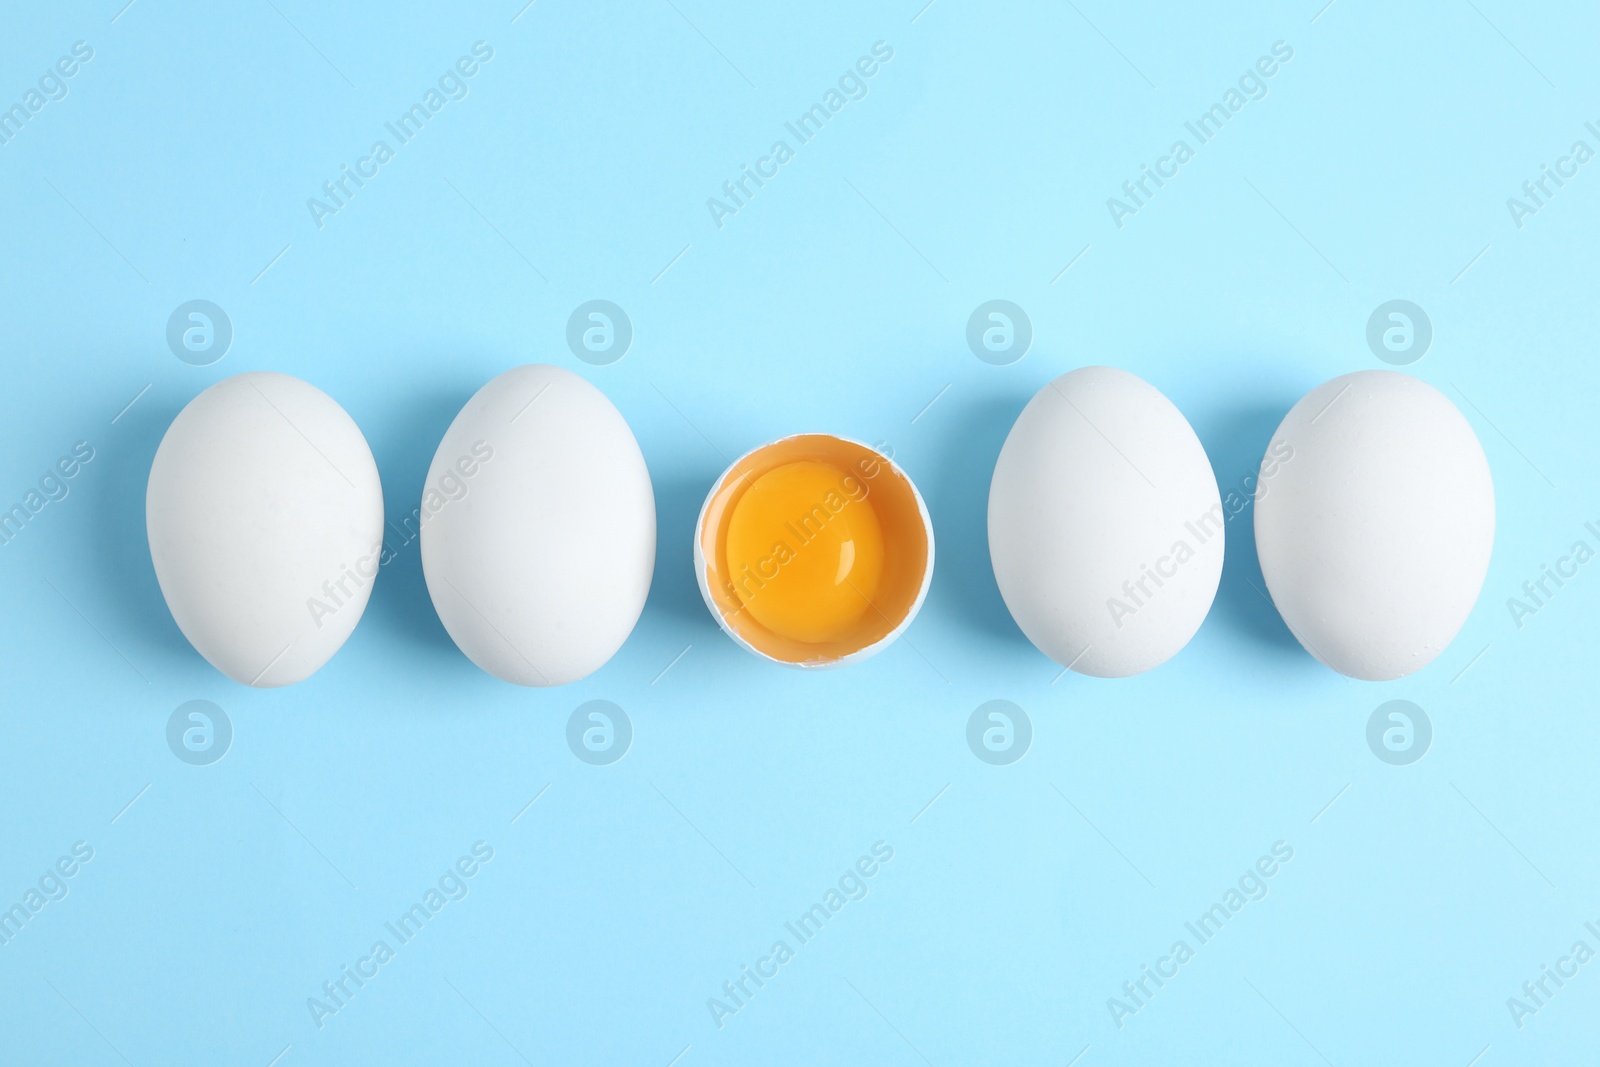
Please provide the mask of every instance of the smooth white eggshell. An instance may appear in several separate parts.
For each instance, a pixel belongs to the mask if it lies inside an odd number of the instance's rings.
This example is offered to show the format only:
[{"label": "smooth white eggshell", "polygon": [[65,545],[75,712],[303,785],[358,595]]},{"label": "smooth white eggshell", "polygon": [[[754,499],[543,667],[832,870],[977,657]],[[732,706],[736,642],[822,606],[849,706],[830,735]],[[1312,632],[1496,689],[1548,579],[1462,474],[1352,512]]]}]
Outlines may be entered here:
[{"label": "smooth white eggshell", "polygon": [[1109,367],[1085,367],[1051,381],[1030,400],[1008,435],[995,467],[988,504],[988,533],[991,559],[1001,595],[1022,632],[1050,658],[1083,674],[1123,678],[1155,667],[1180,651],[1203,623],[1220,582],[1225,534],[1219,491],[1205,451],[1185,418],[1163,394],[1133,374]]},{"label": "smooth white eggshell", "polygon": [[279,373],[253,372],[230,377],[203,391],[180,412],[165,434],[154,458],[147,489],[147,531],[152,560],[165,601],[184,636],[215,667],[236,681],[260,688],[301,682],[321,667],[343,644],[364,612],[379,565],[383,530],[383,502],[377,467],[361,431],[336,401],[305,381]]},{"label": "smooth white eggshell", "polygon": [[[1401,678],[1427,665],[1454,639],[1475,604],[1486,574],[1494,538],[1495,508],[1491,473],[1479,441],[1464,416],[1440,391],[1418,379],[1396,371],[1370,370],[1340,376],[1317,387],[1296,403],[1275,432],[1256,492],[1255,533],[1263,579],[1288,628],[1314,657],[1342,674],[1367,681]],[[1277,459],[1269,476],[1266,461]]]},{"label": "smooth white eggshell", "polygon": [[464,654],[491,675],[524,686],[553,686],[576,681],[602,666],[622,645],[641,614],[652,581],[656,539],[656,516],[651,480],[639,446],[622,415],[598,389],[574,373],[549,365],[527,365],[505,372],[487,383],[466,403],[443,437],[428,473],[422,508],[421,559],[430,596],[447,631]]}]

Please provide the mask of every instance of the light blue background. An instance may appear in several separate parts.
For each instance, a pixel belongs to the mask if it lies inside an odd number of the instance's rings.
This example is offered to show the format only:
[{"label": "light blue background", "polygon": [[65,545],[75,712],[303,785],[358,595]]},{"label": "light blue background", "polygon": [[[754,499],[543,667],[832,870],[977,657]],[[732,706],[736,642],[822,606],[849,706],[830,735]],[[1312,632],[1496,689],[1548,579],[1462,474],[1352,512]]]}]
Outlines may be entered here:
[{"label": "light blue background", "polygon": [[[1487,0],[1265,4],[816,2],[780,10],[705,0],[365,5],[96,0],[0,15],[0,104],[9,105],[79,39],[95,56],[0,152],[0,504],[10,506],[79,439],[96,457],[0,554],[4,610],[0,897],[9,906],[79,839],[96,855],[0,954],[0,1061],[22,1063],[843,1063],[1536,1064],[1588,1060],[1600,1035],[1600,962],[1592,962],[1519,1031],[1505,1003],[1599,921],[1595,567],[1517,628],[1505,603],[1600,519],[1595,423],[1600,162],[1592,162],[1519,230],[1505,202],[1600,119],[1593,9]],[[1368,315],[1392,297],[1425,307],[1436,337],[1414,372],[1463,407],[1496,477],[1499,535],[1482,599],[1452,648],[1415,677],[1378,685],[1342,679],[1303,653],[1259,593],[1248,511],[1229,524],[1224,586],[1199,636],[1164,667],[1127,681],[1062,677],[1008,619],[986,559],[987,479],[1009,424],[1040,385],[1074,366],[1108,362],[1151,380],[1191,418],[1225,490],[1252,472],[1281,415],[1315,383],[1379,363],[1363,339]],[[144,481],[164,428],[209,383],[254,368],[301,375],[341,402],[373,446],[391,519],[415,508],[434,445],[465,398],[501,370],[535,360],[573,368],[607,392],[633,426],[655,479],[660,541],[654,588],[637,630],[604,670],[563,690],[520,690],[481,673],[453,647],[429,604],[414,542],[383,569],[364,620],[339,656],[304,685],[258,692],[228,682],[188,647],[161,602],[144,535]],[[802,676],[743,654],[712,624],[690,573],[690,527],[706,490],[730,457],[771,438],[813,428],[891,444],[935,516],[939,565],[926,606],[903,640],[864,665]],[[1139,214],[1116,227],[1104,203],[1280,39],[1295,57]],[[1121,1030],[1105,1003],[1280,839],[1295,858]],[[320,1030],[305,1005],[480,838],[495,859]],[[480,39],[495,58],[321,230],[305,204]],[[720,230],[705,204],[880,39],[895,58]],[[895,858],[720,1030],[705,1004],[880,839]],[[965,745],[966,718],[988,699],[1014,700],[1032,717],[1033,747],[1010,767],[982,764]],[[1434,722],[1432,749],[1410,767],[1380,763],[1364,740],[1368,715],[1389,698],[1416,701]],[[566,317],[591,297],[623,305],[636,338],[620,363],[593,368],[565,347]],[[225,307],[236,333],[225,359],[197,369],[167,350],[167,316],[194,297]],[[993,297],[1027,309],[1035,342],[1014,366],[983,364],[963,340],[968,314]],[[625,707],[636,735],[620,763],[590,767],[565,745],[568,714],[595,697]],[[167,750],[167,716],[191,698],[217,702],[236,729],[225,759],[194,768]]]}]

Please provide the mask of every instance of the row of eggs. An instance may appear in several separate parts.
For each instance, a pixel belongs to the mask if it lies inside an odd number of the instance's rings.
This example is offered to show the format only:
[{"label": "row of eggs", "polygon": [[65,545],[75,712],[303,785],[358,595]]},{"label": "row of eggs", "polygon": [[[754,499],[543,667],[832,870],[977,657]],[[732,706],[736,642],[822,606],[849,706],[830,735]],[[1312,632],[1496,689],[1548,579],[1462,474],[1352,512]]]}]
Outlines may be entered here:
[{"label": "row of eggs", "polygon": [[[657,556],[655,502],[645,458],[621,413],[588,381],[552,365],[526,365],[497,376],[466,402],[437,447],[418,514],[425,583],[442,623],[463,654],[494,677],[525,686],[562,685],[593,673],[619,649],[642,614]],[[1283,419],[1264,455],[1255,492],[1255,533],[1263,580],[1291,632],[1318,661],[1348,676],[1376,681],[1409,675],[1437,657],[1464,624],[1485,578],[1494,532],[1494,490],[1483,450],[1462,414],[1434,387],[1394,371],[1364,371],[1336,378],[1309,392]],[[167,431],[154,458],[147,491],[147,532],[155,571],[171,614],[190,643],[226,676],[267,688],[303,681],[331,658],[358,624],[382,558],[385,520],[378,471],[364,437],[346,411],[313,385],[281,373],[251,372],[220,381],[189,402]],[[1209,612],[1224,567],[1224,509],[1207,455],[1183,414],[1156,388],[1124,370],[1086,366],[1051,381],[1032,398],[1014,424],[996,462],[988,500],[988,546],[999,591],[1022,632],[1049,658],[1086,675],[1123,678],[1153,668],[1183,649]],[[710,489],[694,529],[693,564],[704,601],[725,632],[755,655],[798,668],[832,667],[876,653],[908,627],[931,585],[935,548],[929,511],[905,470],[872,448],[833,435],[807,434],[777,440],[737,459]]]}]

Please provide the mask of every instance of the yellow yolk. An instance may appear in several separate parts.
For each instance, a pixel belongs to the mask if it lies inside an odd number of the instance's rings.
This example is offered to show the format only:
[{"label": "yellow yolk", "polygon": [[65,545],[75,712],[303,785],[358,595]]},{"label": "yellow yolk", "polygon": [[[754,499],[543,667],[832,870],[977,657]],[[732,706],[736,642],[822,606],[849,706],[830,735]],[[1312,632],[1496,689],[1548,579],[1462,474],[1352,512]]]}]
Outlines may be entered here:
[{"label": "yellow yolk", "polygon": [[725,540],[727,575],[741,604],[758,622],[780,636],[804,642],[827,642],[847,635],[862,616],[872,610],[883,569],[883,533],[864,481],[829,464],[808,460],[780,465],[757,478],[734,505]]}]

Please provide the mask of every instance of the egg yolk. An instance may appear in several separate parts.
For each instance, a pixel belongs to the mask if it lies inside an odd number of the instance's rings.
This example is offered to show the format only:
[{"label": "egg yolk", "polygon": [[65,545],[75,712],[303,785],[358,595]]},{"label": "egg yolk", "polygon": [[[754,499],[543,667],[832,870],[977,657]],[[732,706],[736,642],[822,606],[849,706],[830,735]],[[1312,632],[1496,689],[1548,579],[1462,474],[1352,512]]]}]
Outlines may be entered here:
[{"label": "egg yolk", "polygon": [[751,483],[734,506],[728,524],[725,545],[727,573],[740,603],[759,623],[779,635],[803,642],[825,642],[847,636],[861,617],[872,610],[883,570],[883,532],[864,481],[828,463],[808,460],[785,464],[769,470]]}]

